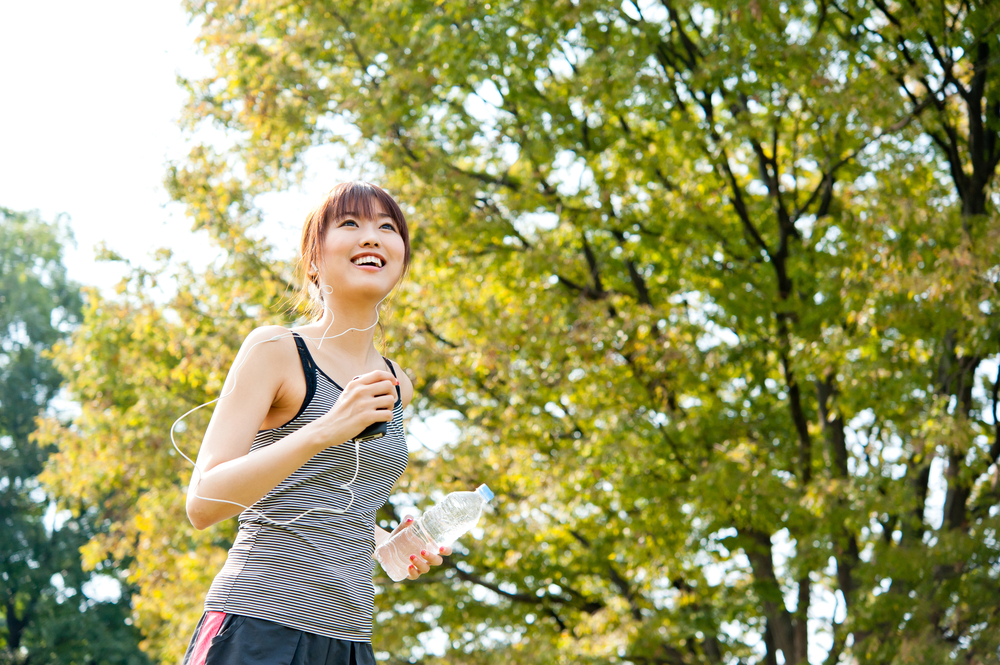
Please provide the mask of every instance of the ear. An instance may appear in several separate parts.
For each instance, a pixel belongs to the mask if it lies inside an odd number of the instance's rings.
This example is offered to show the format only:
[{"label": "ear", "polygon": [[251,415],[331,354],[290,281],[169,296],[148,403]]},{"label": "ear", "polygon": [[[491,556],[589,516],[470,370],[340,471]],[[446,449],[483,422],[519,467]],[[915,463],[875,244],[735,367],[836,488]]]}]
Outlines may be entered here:
[{"label": "ear", "polygon": [[316,262],[310,262],[309,266],[306,272],[306,276],[308,277],[309,281],[319,287],[319,270],[315,263]]}]

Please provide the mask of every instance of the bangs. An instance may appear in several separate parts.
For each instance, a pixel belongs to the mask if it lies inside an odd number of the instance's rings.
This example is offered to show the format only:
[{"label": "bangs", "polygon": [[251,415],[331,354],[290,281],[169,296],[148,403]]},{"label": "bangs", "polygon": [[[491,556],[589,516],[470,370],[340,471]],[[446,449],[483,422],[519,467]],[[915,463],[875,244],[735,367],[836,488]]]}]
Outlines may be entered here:
[{"label": "bangs", "polygon": [[330,192],[327,202],[323,232],[325,233],[327,225],[336,220],[347,217],[373,220],[381,216],[380,210],[394,222],[398,232],[406,236],[406,223],[401,209],[392,197],[382,189],[365,182],[341,183]]},{"label": "bangs", "polygon": [[302,231],[298,271],[301,279],[299,302],[307,312],[317,316],[322,315],[322,298],[319,293],[320,284],[316,265],[322,262],[321,254],[325,236],[330,224],[347,217],[352,217],[358,220],[378,220],[382,214],[393,221],[396,232],[401,236],[404,245],[403,268],[401,277],[407,274],[411,258],[411,248],[408,226],[403,212],[392,196],[379,186],[365,182],[349,182],[339,184],[329,191],[325,199],[309,213]]}]

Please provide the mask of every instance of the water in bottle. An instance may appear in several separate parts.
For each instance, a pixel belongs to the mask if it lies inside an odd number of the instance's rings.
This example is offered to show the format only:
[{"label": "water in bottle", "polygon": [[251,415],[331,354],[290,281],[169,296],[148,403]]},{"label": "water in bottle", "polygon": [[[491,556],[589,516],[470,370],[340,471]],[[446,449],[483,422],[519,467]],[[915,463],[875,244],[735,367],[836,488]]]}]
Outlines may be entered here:
[{"label": "water in bottle", "polygon": [[449,546],[475,526],[482,512],[483,506],[493,498],[493,494],[485,484],[472,491],[452,492],[421,516],[410,526],[398,532],[381,544],[375,551],[375,557],[392,580],[397,581],[407,578],[411,555],[419,555],[421,550],[436,552],[439,547]]}]

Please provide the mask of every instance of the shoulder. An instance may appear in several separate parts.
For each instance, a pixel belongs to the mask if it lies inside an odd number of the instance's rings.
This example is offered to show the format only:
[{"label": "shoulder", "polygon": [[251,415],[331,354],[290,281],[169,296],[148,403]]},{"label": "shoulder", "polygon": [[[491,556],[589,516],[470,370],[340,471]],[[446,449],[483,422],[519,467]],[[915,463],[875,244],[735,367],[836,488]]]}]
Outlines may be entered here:
[{"label": "shoulder", "polygon": [[400,389],[402,406],[406,408],[412,400],[414,393],[413,385],[406,373],[399,364],[394,361],[387,359],[392,366],[399,381],[399,385]]},{"label": "shoulder", "polygon": [[297,354],[292,334],[289,330],[277,325],[257,327],[246,336],[237,355],[237,359],[250,365],[267,365],[276,362],[284,364],[290,357]]},{"label": "shoulder", "polygon": [[269,325],[256,328],[248,334],[243,343],[242,348],[246,348],[255,344],[261,344],[265,342],[280,342],[286,340],[288,341],[281,346],[289,346],[294,348],[294,342],[292,339],[292,332],[282,326],[276,325]]},{"label": "shoulder", "polygon": [[294,359],[298,355],[290,332],[280,326],[264,326],[255,329],[246,336],[230,366],[224,386],[224,395],[234,393],[239,396],[236,402],[266,398],[268,405],[272,403],[288,381],[292,379],[291,368],[298,367]]}]

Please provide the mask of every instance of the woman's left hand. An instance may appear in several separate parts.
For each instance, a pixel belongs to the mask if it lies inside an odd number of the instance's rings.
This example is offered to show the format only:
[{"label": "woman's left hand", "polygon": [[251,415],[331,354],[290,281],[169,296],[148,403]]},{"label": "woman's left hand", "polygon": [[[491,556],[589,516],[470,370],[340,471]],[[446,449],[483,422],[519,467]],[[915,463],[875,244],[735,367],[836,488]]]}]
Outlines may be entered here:
[{"label": "woman's left hand", "polygon": [[[443,564],[443,556],[451,555],[452,551],[452,547],[441,547],[436,550],[430,549],[422,549],[419,554],[411,555],[408,571],[407,579],[414,580],[418,578],[423,574],[429,572],[431,566],[437,566]],[[399,532],[412,526],[414,519],[411,515],[404,520],[390,533],[383,532],[385,540],[390,538]],[[377,539],[379,543],[383,541]]]},{"label": "woman's left hand", "polygon": [[443,556],[451,555],[452,549],[449,547],[442,547],[435,551],[424,549],[417,555],[410,555],[410,564],[408,570],[408,579],[413,580],[418,578],[423,574],[428,572],[431,566],[437,566],[443,564]]}]

